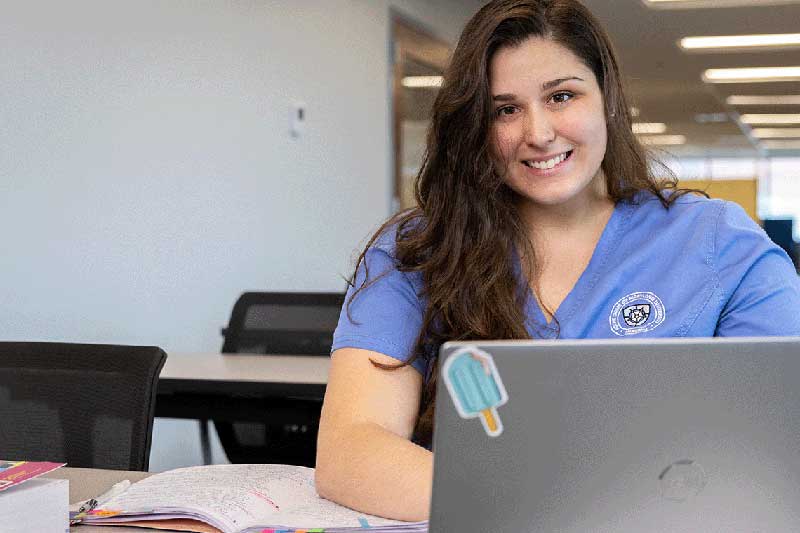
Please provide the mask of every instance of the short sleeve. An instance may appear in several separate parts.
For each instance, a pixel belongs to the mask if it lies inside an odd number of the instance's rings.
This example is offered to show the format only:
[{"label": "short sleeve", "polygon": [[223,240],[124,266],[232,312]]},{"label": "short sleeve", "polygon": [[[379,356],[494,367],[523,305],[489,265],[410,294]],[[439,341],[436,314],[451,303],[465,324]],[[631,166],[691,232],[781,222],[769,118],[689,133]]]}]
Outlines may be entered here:
[{"label": "short sleeve", "polygon": [[764,231],[745,212],[737,203],[725,202],[718,220],[715,244],[716,269],[722,297],[725,301],[717,326],[716,336],[800,336],[800,281],[794,266],[786,253],[771,241]]},{"label": "short sleeve", "polygon": [[[421,328],[423,313],[423,306],[418,295],[421,283],[415,283],[411,274],[399,271],[389,249],[379,246],[370,247],[357,271],[354,286],[349,287],[334,336],[332,350],[348,347],[370,350],[404,361],[408,360],[414,351]],[[422,375],[426,375],[427,361],[420,356],[412,364]],[[353,296],[357,289],[364,283],[368,271],[368,282],[372,283]]]}]

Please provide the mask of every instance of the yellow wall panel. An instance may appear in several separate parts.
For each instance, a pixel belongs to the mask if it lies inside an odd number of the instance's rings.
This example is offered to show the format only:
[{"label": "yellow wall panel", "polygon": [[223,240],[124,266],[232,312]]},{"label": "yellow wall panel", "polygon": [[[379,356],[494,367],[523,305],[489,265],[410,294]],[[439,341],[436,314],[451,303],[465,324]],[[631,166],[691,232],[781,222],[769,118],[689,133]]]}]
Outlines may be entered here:
[{"label": "yellow wall panel", "polygon": [[689,188],[702,190],[708,193],[712,198],[716,198],[733,201],[737,203],[743,207],[750,217],[758,223],[760,222],[757,216],[757,179],[715,179],[713,180],[680,180],[678,184],[678,188]]}]

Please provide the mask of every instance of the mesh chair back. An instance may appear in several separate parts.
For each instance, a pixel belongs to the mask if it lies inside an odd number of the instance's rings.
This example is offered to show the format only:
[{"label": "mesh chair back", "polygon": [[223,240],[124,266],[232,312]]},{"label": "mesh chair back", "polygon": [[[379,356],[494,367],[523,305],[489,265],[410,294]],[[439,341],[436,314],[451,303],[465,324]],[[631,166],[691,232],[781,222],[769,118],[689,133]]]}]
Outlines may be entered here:
[{"label": "mesh chair back", "polygon": [[344,298],[343,293],[290,293],[248,292],[241,295],[233,307],[229,327],[222,331],[225,338],[222,353],[250,353],[306,355],[329,355],[332,343],[332,335],[337,325]]},{"label": "mesh chair back", "polygon": [[73,467],[147,471],[149,464],[157,379],[167,357],[161,348],[87,344],[0,342],[0,458],[64,462]]},{"label": "mesh chair back", "polygon": [[[334,332],[345,297],[344,293],[283,293],[249,292],[243,294],[234,305],[229,325],[223,332],[224,338],[222,353],[283,354],[317,356],[329,356]],[[320,399],[298,398],[276,398],[265,402],[263,422],[248,420],[232,422],[215,421],[215,427],[228,459],[234,463],[276,463],[315,466],[316,440],[322,403]]]}]

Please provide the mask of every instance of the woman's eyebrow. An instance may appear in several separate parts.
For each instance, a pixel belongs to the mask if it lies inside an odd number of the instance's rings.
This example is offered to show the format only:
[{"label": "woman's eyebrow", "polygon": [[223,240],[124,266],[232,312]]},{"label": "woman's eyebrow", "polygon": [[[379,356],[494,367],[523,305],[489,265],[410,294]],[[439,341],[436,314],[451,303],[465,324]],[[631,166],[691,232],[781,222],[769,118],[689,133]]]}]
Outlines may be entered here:
[{"label": "woman's eyebrow", "polygon": [[571,77],[560,78],[549,81],[542,84],[542,90],[547,90],[557,86],[562,83],[571,80],[586,81],[581,78],[576,76],[569,76]]},{"label": "woman's eyebrow", "polygon": [[[568,77],[560,78],[548,81],[542,84],[542,90],[545,91],[557,86],[564,82],[572,80],[585,81],[584,79],[576,76],[570,76]],[[503,102],[508,101],[512,101],[516,99],[516,95],[509,93],[505,93],[501,94],[495,95],[491,98],[495,101]]]},{"label": "woman's eyebrow", "polygon": [[506,93],[504,94],[494,95],[493,98],[494,101],[512,101],[516,99],[515,95],[510,93]]}]

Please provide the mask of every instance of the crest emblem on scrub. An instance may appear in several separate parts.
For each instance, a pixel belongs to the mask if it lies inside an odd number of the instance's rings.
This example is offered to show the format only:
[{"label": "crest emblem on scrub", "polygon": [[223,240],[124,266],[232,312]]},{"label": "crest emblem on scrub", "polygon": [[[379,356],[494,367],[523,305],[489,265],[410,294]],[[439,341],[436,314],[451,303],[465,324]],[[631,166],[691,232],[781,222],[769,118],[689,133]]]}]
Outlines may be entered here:
[{"label": "crest emblem on scrub", "polygon": [[637,305],[633,305],[623,308],[622,312],[625,323],[629,326],[634,327],[640,326],[647,322],[650,315],[651,308],[650,304],[641,304]]},{"label": "crest emblem on scrub", "polygon": [[644,291],[629,294],[617,301],[612,308],[609,318],[609,325],[612,332],[619,336],[627,336],[641,334],[651,331],[659,326],[664,322],[666,315],[666,309],[660,298],[652,292]]}]

